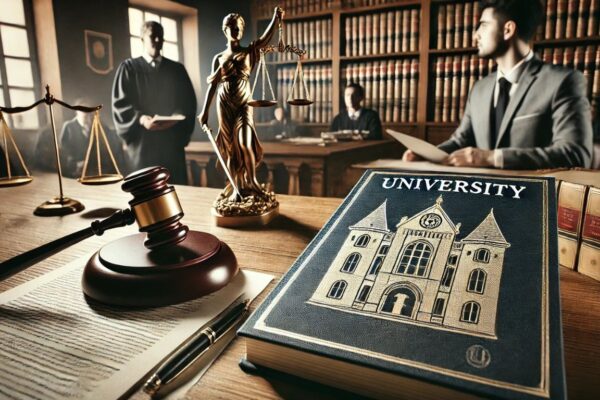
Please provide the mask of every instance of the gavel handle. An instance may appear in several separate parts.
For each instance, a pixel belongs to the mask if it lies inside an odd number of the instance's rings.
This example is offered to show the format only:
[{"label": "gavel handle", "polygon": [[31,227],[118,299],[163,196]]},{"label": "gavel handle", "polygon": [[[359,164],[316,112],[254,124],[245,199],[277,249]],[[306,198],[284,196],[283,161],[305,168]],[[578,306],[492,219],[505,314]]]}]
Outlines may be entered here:
[{"label": "gavel handle", "polygon": [[92,222],[91,226],[58,239],[26,252],[0,263],[0,280],[3,280],[17,273],[42,260],[51,256],[68,247],[94,235],[100,236],[107,230],[132,224],[136,220],[133,212],[129,209],[124,209],[116,212],[109,217],[101,221],[97,220]]}]

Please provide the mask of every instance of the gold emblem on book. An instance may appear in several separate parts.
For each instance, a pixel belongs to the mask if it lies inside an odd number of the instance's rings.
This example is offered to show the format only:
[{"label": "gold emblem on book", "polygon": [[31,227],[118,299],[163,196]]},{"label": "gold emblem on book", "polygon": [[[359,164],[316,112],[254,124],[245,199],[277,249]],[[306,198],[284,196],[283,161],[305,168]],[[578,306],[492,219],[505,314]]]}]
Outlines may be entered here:
[{"label": "gold emblem on book", "polygon": [[479,225],[463,239],[456,239],[460,232],[460,223],[456,224],[449,218],[442,206],[443,200],[441,195],[433,205],[410,217],[402,217],[395,232],[388,229],[386,201],[364,218],[351,226],[344,242],[309,302],[316,305],[390,320],[496,339],[496,316],[505,252],[510,246],[500,230],[492,209]]}]

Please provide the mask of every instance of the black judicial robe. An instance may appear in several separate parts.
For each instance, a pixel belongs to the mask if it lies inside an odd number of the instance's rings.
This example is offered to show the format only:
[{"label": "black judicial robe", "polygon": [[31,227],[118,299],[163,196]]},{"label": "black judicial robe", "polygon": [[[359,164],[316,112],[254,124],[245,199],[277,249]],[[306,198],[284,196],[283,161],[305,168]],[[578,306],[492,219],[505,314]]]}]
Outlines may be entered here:
[{"label": "black judicial robe", "polygon": [[349,116],[347,110],[341,111],[334,119],[331,126],[331,131],[350,130],[368,130],[369,134],[365,139],[382,139],[382,129],[380,119],[376,111],[370,109],[362,108],[358,120],[352,120]]},{"label": "black judicial robe", "polygon": [[[125,60],[119,67],[115,77],[112,93],[112,110],[113,118],[118,135],[126,142],[131,170],[157,165],[165,166],[171,173],[170,183],[183,184],[187,183],[184,147],[188,144],[194,127],[197,103],[194,91],[188,75],[183,65],[163,57],[158,67],[154,68],[142,57]],[[159,115],[168,116],[176,113],[185,115],[186,119],[177,123],[169,129],[156,131],[148,131],[138,122],[141,115]]]}]

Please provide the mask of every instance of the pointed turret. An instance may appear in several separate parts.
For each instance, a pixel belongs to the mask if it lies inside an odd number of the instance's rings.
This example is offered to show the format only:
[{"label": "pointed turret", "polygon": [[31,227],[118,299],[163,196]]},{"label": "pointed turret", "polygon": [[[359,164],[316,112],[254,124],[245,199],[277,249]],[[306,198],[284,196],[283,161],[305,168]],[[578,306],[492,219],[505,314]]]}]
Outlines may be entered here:
[{"label": "pointed turret", "polygon": [[484,242],[503,247],[510,247],[510,244],[506,240],[501,232],[494,215],[492,208],[486,217],[467,237],[462,240],[463,243],[472,242],[480,243]]},{"label": "pointed turret", "polygon": [[387,198],[381,205],[367,216],[360,221],[353,225],[348,228],[352,230],[356,229],[372,231],[385,233],[389,233],[387,222],[386,208]]}]

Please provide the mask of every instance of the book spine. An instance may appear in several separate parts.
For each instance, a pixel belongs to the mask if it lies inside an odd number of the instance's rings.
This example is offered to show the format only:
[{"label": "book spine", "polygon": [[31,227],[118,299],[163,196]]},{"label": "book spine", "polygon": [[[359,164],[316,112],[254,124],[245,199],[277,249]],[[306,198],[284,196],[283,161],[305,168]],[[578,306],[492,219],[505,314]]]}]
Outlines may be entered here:
[{"label": "book spine", "polygon": [[402,60],[395,60],[394,65],[394,98],[393,121],[395,122],[400,120],[401,112],[401,82],[402,64]]},{"label": "book spine", "polygon": [[451,96],[451,100],[450,111],[451,109],[450,121],[454,122],[458,120],[458,110],[460,94],[459,92],[460,86],[461,75],[460,66],[461,68],[460,56],[454,56],[452,66],[452,81]]},{"label": "book spine", "polygon": [[452,79],[452,57],[446,56],[444,59],[444,86],[443,97],[442,118],[442,122],[450,122],[450,105],[451,101]]},{"label": "book spine", "polygon": [[557,0],[557,8],[556,17],[557,19],[555,31],[555,39],[561,39],[565,37],[565,33],[567,14],[567,8],[568,0]]},{"label": "book spine", "polygon": [[398,54],[401,50],[402,28],[402,13],[399,9],[395,11],[394,24],[394,52]]},{"label": "book spine", "polygon": [[369,14],[368,14],[364,16],[365,18],[365,33],[366,37],[365,44],[365,53],[368,54],[373,54],[373,41],[372,43],[373,35],[373,15]]},{"label": "book spine", "polygon": [[440,5],[438,9],[437,22],[438,26],[437,39],[436,47],[438,50],[443,49],[445,44],[446,28],[446,5]]},{"label": "book spine", "polygon": [[352,44],[351,42],[352,46],[351,56],[355,56],[358,55],[358,41],[359,43],[358,36],[358,17],[354,16],[351,18]]},{"label": "book spine", "polygon": [[567,18],[565,32],[565,38],[572,38],[575,36],[578,10],[578,5],[577,0],[568,0],[567,11]]},{"label": "book spine", "polygon": [[564,181],[560,185],[557,208],[558,235],[559,261],[560,265],[572,269],[576,269],[578,243],[581,233],[581,227],[587,186]]},{"label": "book spine", "polygon": [[372,17],[372,25],[373,33],[371,38],[372,42],[372,46],[373,52],[372,54],[379,54],[379,17],[377,14],[373,14]]},{"label": "book spine", "polygon": [[390,59],[387,63],[387,70],[386,93],[386,107],[385,122],[393,122],[394,98],[394,61]]},{"label": "book spine", "polygon": [[324,58],[323,55],[323,41],[325,37],[321,34],[322,30],[321,24],[325,21],[320,20],[316,20],[315,23],[315,58],[319,59]]},{"label": "book spine", "polygon": [[372,94],[372,84],[373,70],[373,66],[371,62],[365,63],[365,73],[367,77],[364,84],[365,94],[367,98],[365,100],[365,108],[372,108],[374,96]]},{"label": "book spine", "polygon": [[583,274],[600,281],[600,189],[591,186],[588,193],[585,210],[578,260],[578,271]]},{"label": "book spine", "polygon": [[387,17],[387,21],[386,25],[387,29],[386,38],[386,52],[389,54],[393,52],[394,50],[394,40],[393,42],[394,34],[394,13],[393,11],[389,11],[386,15]]},{"label": "book spine", "polygon": [[385,116],[385,110],[386,104],[385,100],[386,96],[387,74],[386,61],[380,61],[376,63],[379,71],[380,82],[378,96],[379,102],[379,106],[377,111],[380,116],[381,117]]},{"label": "book spine", "polygon": [[446,26],[445,49],[452,49],[454,42],[454,32],[455,28],[454,23],[454,4],[446,4]]},{"label": "book spine", "polygon": [[461,58],[461,71],[462,73],[460,91],[459,116],[459,118],[462,118],[466,105],[467,98],[469,89],[468,85],[469,85],[470,74],[469,67],[469,56],[463,55]]},{"label": "book spine", "polygon": [[470,47],[472,39],[471,34],[473,30],[473,24],[472,26],[473,18],[473,3],[468,2],[464,4],[464,17],[463,21],[464,29],[462,45],[463,48],[467,48]]},{"label": "book spine", "polygon": [[436,59],[435,63],[436,79],[435,88],[434,111],[434,122],[442,122],[442,111],[443,91],[444,69],[444,65],[443,58],[439,57],[441,58]]},{"label": "book spine", "polygon": [[563,66],[567,67],[568,68],[573,68],[574,66],[574,48],[569,46],[564,49],[563,62]]},{"label": "book spine", "polygon": [[600,48],[596,48],[595,61],[594,67],[595,69],[593,73],[592,96],[592,108],[594,115],[598,115],[597,114],[599,110],[600,100]]},{"label": "book spine", "polygon": [[387,14],[385,13],[381,13],[378,15],[379,21],[379,40],[378,44],[379,50],[379,54],[385,54],[386,52],[387,29]]},{"label": "book spine", "polygon": [[585,50],[584,59],[584,68],[583,73],[586,83],[586,95],[590,98],[592,94],[593,75],[592,71],[594,70],[594,65],[595,47],[592,45],[588,45]]},{"label": "book spine", "polygon": [[581,38],[586,36],[587,27],[589,16],[589,12],[590,0],[579,0],[579,7],[577,23],[576,32],[576,36]]},{"label": "book spine", "polygon": [[419,19],[419,9],[412,9],[410,12],[410,30],[409,28],[410,36],[409,51],[413,52],[418,51],[419,31],[420,22]]},{"label": "book spine", "polygon": [[[372,104],[372,108],[377,111],[379,108],[379,90],[380,78],[378,62],[373,62],[372,66],[373,70],[372,79],[372,91],[373,95]],[[367,77],[370,78],[372,77]]]},{"label": "book spine", "polygon": [[585,62],[584,55],[585,51],[585,47],[583,46],[578,46],[575,48],[574,57],[574,68],[578,70],[583,73],[584,72]]},{"label": "book spine", "polygon": [[312,59],[317,58],[316,55],[316,32],[315,21],[309,21],[309,51],[308,58]]},{"label": "book spine", "polygon": [[405,52],[409,51],[410,45],[410,10],[406,9],[402,11],[402,35],[401,52]]},{"label": "book spine", "polygon": [[454,48],[462,48],[463,30],[464,27],[463,22],[464,17],[463,13],[464,7],[463,3],[455,3],[454,20],[454,37],[453,44]]},{"label": "book spine", "polygon": [[545,35],[544,33],[545,39],[550,39],[554,38],[555,34],[556,21],[557,21],[556,15],[557,9],[556,10],[557,5],[556,0],[547,0],[546,9]]},{"label": "book spine", "polygon": [[416,59],[412,59],[410,65],[410,80],[409,99],[409,103],[408,118],[409,122],[416,122],[417,101],[418,89],[418,72],[419,74],[418,62]]},{"label": "book spine", "polygon": [[408,122],[409,95],[409,91],[410,85],[409,81],[410,77],[410,61],[404,58],[402,65],[402,97],[401,120],[403,122]]},{"label": "book spine", "polygon": [[589,11],[589,18],[587,34],[589,36],[593,36],[598,35],[598,22],[600,10],[600,0],[591,0]]}]

